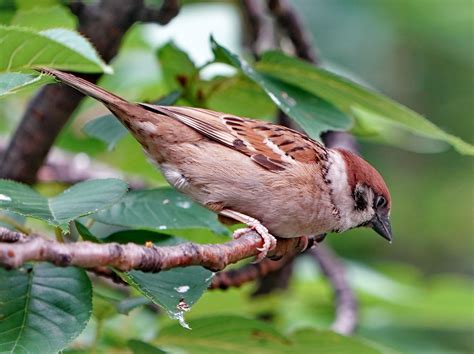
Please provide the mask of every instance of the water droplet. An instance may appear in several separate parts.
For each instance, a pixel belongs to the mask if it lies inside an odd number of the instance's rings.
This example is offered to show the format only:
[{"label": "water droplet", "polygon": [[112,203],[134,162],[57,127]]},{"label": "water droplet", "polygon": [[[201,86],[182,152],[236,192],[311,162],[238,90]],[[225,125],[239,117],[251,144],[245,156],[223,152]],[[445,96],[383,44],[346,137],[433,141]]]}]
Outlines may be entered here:
[{"label": "water droplet", "polygon": [[173,288],[179,293],[186,293],[190,288],[191,287],[187,285],[183,285],[181,286]]},{"label": "water droplet", "polygon": [[188,329],[192,329],[191,328],[185,320],[184,317],[184,313],[190,310],[190,308],[188,304],[183,300],[185,299],[180,299],[179,303],[176,306],[177,311],[168,311],[169,315],[172,319],[178,320],[180,325],[184,328]]},{"label": "water droplet", "polygon": [[3,194],[0,194],[0,201],[9,201],[13,200],[8,196]]},{"label": "water droplet", "polygon": [[184,311],[178,311],[174,312],[169,312],[169,315],[172,319],[177,320],[178,320],[180,325],[184,328],[191,330],[191,328],[184,318]]},{"label": "water droplet", "polygon": [[182,208],[187,209],[191,207],[192,203],[190,201],[186,200],[182,201],[179,201],[175,204],[178,204],[176,205]]}]

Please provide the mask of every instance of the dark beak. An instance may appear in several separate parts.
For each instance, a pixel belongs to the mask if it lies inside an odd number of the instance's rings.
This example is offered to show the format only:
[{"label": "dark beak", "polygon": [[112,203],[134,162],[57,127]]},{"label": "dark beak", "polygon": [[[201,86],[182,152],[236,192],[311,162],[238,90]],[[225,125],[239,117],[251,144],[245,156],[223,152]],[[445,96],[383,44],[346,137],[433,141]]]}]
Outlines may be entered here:
[{"label": "dark beak", "polygon": [[376,214],[373,219],[372,218],[371,225],[372,229],[380,235],[391,243],[392,239],[392,235],[391,226],[388,215],[382,215]]}]

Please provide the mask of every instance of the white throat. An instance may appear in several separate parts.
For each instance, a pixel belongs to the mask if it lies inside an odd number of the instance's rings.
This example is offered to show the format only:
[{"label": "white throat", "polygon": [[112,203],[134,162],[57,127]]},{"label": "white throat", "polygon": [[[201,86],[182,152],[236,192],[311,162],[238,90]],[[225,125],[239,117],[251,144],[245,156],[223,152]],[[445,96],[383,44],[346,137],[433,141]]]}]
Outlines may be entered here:
[{"label": "white throat", "polygon": [[337,150],[329,149],[328,171],[326,176],[331,192],[332,203],[337,211],[337,217],[336,224],[334,229],[341,232],[357,226],[369,219],[373,213],[372,207],[367,209],[369,210],[361,211],[356,209],[351,187],[348,182],[347,169],[345,160]]}]

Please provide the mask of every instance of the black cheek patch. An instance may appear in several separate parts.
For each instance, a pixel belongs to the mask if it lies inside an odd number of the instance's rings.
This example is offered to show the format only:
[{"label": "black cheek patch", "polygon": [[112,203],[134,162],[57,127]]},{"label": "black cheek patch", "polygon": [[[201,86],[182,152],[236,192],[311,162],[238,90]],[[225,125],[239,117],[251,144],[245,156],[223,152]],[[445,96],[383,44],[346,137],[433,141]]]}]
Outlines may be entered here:
[{"label": "black cheek patch", "polygon": [[358,210],[364,210],[366,209],[368,204],[365,193],[361,191],[355,191],[353,197],[354,195],[355,205],[355,209]]}]

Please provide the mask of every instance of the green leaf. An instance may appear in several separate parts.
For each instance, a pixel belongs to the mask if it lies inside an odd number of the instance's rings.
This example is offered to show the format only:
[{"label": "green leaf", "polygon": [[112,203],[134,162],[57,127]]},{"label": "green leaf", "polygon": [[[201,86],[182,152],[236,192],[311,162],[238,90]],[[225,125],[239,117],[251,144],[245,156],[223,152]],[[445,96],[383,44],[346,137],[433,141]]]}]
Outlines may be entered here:
[{"label": "green leaf", "polygon": [[133,297],[122,300],[116,303],[116,308],[118,313],[122,314],[127,315],[133,310],[136,308],[146,305],[152,304],[153,302],[147,298],[140,296],[138,297]]},{"label": "green leaf", "polygon": [[12,25],[31,28],[32,29],[40,30],[48,28],[62,28],[75,29],[77,21],[73,14],[65,6],[55,5],[57,6],[43,7],[37,7],[26,9],[19,9],[15,14],[10,23]]},{"label": "green leaf", "polygon": [[[119,141],[129,133],[127,129],[120,122],[114,115],[108,114],[87,122],[83,128],[84,133],[89,136],[97,139],[107,144],[109,151],[113,149]],[[172,105],[179,98],[180,92],[174,91],[153,103],[159,105]]]},{"label": "green leaf", "polygon": [[209,354],[216,353],[223,354],[246,353],[248,354],[285,353],[285,349],[290,348],[290,344],[289,340],[270,325],[266,323],[259,321],[236,316],[215,316],[194,320],[191,323],[193,330],[189,332],[183,333],[183,329],[176,325],[169,326],[162,329],[156,342],[161,347],[167,351],[167,347],[176,348],[196,354],[204,353]]},{"label": "green leaf", "polygon": [[133,354],[166,354],[166,352],[156,347],[145,342],[133,339],[128,341],[127,346],[132,350]]},{"label": "green leaf", "polygon": [[4,210],[0,212],[0,227],[4,227],[8,229],[16,231],[15,227],[11,224],[15,224],[24,225],[26,221],[26,219],[24,216]]},{"label": "green leaf", "polygon": [[86,39],[76,32],[66,29],[51,29],[38,32],[26,28],[16,27],[0,26],[0,40],[2,47],[2,54],[0,57],[0,71],[12,71],[24,69],[30,69],[37,66],[48,66],[66,70],[71,70],[92,73],[102,72],[111,73],[112,69],[103,62],[93,47]]},{"label": "green leaf", "polygon": [[91,315],[92,309],[92,295],[91,284],[84,270],[71,267],[65,268],[58,268],[48,264],[37,264],[33,266],[29,265],[17,270],[7,270],[0,268],[0,352],[19,353],[55,353],[59,351],[80,334],[85,327]]},{"label": "green leaf", "polygon": [[[164,308],[171,318],[178,320],[182,326],[189,328],[184,319],[184,313],[189,310],[194,303],[202,296],[209,286],[213,276],[212,272],[200,266],[190,266],[192,267],[176,268],[156,273],[147,273],[139,271],[118,272],[125,281],[136,289],[154,303]],[[184,242],[177,238],[173,238],[168,235],[161,235],[157,233],[144,230],[130,230],[120,231],[109,236],[103,239],[99,239],[80,223],[76,221],[76,225],[80,233],[84,238],[93,242],[115,242],[124,244],[131,242],[144,245],[147,242],[152,242],[157,246],[165,246],[174,245]],[[127,310],[131,306],[126,306],[123,310]],[[138,300],[140,304],[143,301]]]},{"label": "green leaf", "polygon": [[276,110],[275,106],[267,95],[256,83],[242,75],[237,75],[232,77],[215,79],[206,85],[211,86],[206,97],[206,108],[245,117],[256,118],[275,115]]},{"label": "green leaf", "polygon": [[113,149],[117,143],[119,141],[129,133],[123,124],[112,114],[108,114],[87,122],[83,128],[83,132],[87,135],[91,137],[95,138],[107,144],[109,151]]},{"label": "green leaf", "polygon": [[0,73],[0,97],[10,94],[16,93],[22,89],[26,87],[30,87],[43,84],[52,79],[46,76],[37,75],[33,75],[15,72],[11,72],[9,73]]},{"label": "green leaf", "polygon": [[191,81],[193,81],[198,73],[198,71],[194,64],[187,54],[176,46],[175,44],[170,42],[165,45],[158,50],[157,54],[162,67],[162,72],[168,89],[173,90],[180,90],[189,85]]},{"label": "green leaf", "polygon": [[6,210],[45,221],[54,226],[60,227],[64,231],[69,229],[68,223],[76,218],[93,213],[108,207],[122,198],[125,194],[127,190],[127,185],[122,181],[115,179],[103,179],[99,180],[91,180],[79,183],[66,190],[60,194],[51,198],[46,198],[27,186],[13,181],[5,180],[0,180],[0,209]]},{"label": "green leaf", "polygon": [[445,132],[425,118],[406,107],[382,95],[341,77],[295,58],[290,57],[278,52],[267,52],[256,65],[256,72],[275,78],[288,84],[296,86],[333,104],[343,111],[356,117],[362,112],[367,116],[369,114],[375,125],[388,122],[411,133],[421,136],[444,141],[450,144],[460,153],[474,155],[474,146],[463,141],[459,138]]},{"label": "green leaf", "polygon": [[311,352],[313,348],[318,348],[318,352],[323,353],[340,353],[363,354],[392,354],[397,353],[393,350],[382,346],[362,338],[343,336],[333,332],[309,329],[303,329],[290,334],[289,336],[293,343],[294,353],[302,353]]},{"label": "green leaf", "polygon": [[133,228],[142,228],[156,230],[160,232],[174,235],[178,229],[210,229],[218,234],[228,235],[228,230],[219,223],[215,214],[194,202],[184,195],[171,188],[160,188],[156,189],[137,191],[131,191],[118,203],[107,209],[93,215],[94,219],[103,223],[128,227]]},{"label": "green leaf", "polygon": [[165,309],[171,318],[178,320],[182,327],[189,328],[184,319],[185,312],[189,311],[210,285],[213,275],[211,271],[199,266],[191,266],[183,268],[175,268],[155,274],[138,271],[131,271],[123,274],[124,279],[131,285],[152,301]]},{"label": "green leaf", "polygon": [[16,7],[15,0],[4,0],[0,2],[0,24],[7,24],[10,22],[14,15],[16,11]]},{"label": "green leaf", "polygon": [[193,320],[192,325],[193,330],[184,334],[182,329],[176,325],[163,328],[156,342],[162,349],[174,348],[198,354],[202,353],[208,354],[217,353],[222,354],[241,353],[254,354],[286,353],[290,354],[297,353],[339,353],[374,354],[386,352],[358,338],[345,337],[329,331],[305,330],[291,334],[287,337],[275,330],[271,325],[264,322],[237,316],[227,316],[223,315]]},{"label": "green leaf", "polygon": [[221,46],[211,37],[211,45],[215,56],[215,60],[221,62],[226,63],[240,69],[248,77],[259,85],[280,109],[299,124],[306,132],[311,137],[319,140],[321,133],[328,130],[347,130],[352,124],[351,119],[332,104],[296,86],[270,76],[260,73],[255,70],[245,61]]},{"label": "green leaf", "polygon": [[41,8],[54,6],[57,5],[60,0],[37,0],[33,1],[29,0],[14,0],[15,4],[18,9],[29,9],[37,7],[41,7]]}]

